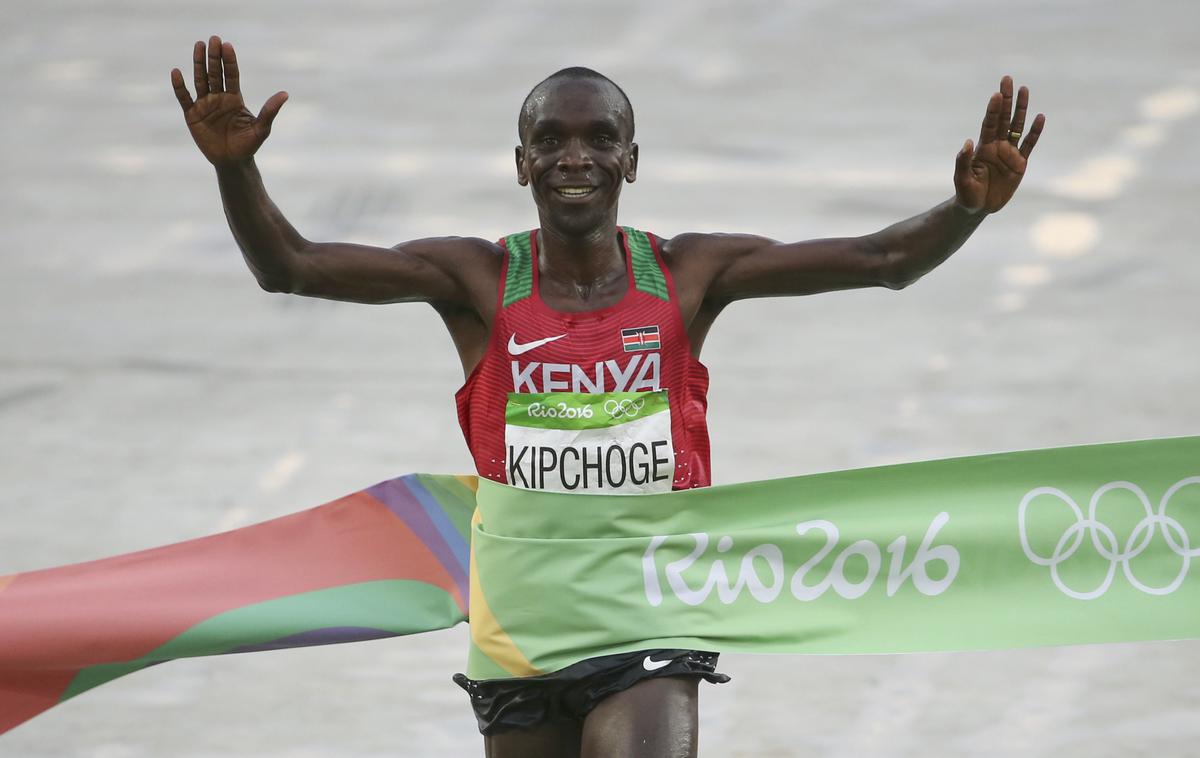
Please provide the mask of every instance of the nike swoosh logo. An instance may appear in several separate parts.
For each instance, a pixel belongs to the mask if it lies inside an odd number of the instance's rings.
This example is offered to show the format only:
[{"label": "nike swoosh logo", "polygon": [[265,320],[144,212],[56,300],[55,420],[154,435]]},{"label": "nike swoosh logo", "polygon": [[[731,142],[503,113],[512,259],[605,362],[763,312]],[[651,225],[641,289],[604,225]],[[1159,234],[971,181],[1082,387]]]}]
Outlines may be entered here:
[{"label": "nike swoosh logo", "polygon": [[515,332],[510,337],[508,344],[508,350],[510,354],[514,356],[522,354],[543,345],[554,341],[566,336],[566,334],[562,334],[522,344],[517,342]]},{"label": "nike swoosh logo", "polygon": [[672,659],[657,661],[652,660],[651,656],[646,656],[642,662],[645,670],[652,671],[660,669],[672,662]]}]

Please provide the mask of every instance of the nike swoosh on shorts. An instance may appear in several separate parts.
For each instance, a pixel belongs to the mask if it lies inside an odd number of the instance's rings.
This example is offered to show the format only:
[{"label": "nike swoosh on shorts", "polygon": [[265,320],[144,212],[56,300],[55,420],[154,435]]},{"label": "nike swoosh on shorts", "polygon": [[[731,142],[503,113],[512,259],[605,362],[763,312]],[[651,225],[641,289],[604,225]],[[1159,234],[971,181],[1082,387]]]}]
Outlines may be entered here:
[{"label": "nike swoosh on shorts", "polygon": [[651,656],[646,656],[643,660],[642,664],[645,670],[650,671],[661,669],[671,663],[673,659],[669,659],[660,661],[654,661]]},{"label": "nike swoosh on shorts", "polygon": [[554,341],[566,336],[566,334],[562,334],[522,344],[517,342],[515,332],[510,337],[508,344],[508,350],[510,354],[514,356],[522,354],[543,345]]}]

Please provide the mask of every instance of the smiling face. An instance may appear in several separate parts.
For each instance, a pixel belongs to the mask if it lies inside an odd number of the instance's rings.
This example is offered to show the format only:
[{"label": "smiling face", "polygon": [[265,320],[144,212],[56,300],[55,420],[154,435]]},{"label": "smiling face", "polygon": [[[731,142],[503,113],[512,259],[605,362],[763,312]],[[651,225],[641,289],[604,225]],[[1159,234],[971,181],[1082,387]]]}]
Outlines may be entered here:
[{"label": "smiling face", "polygon": [[601,228],[615,226],[617,206],[622,183],[635,181],[638,149],[632,141],[633,131],[632,115],[624,97],[613,84],[598,78],[563,77],[549,79],[532,92],[520,120],[522,145],[516,148],[518,182],[523,186],[530,186],[542,224],[568,236],[584,236]]}]

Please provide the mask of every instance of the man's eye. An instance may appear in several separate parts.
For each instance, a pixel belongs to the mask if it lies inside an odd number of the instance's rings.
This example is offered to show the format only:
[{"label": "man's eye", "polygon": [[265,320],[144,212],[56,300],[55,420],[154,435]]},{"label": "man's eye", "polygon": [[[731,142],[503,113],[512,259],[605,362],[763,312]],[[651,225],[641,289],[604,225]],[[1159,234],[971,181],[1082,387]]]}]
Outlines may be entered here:
[{"label": "man's eye", "polygon": [[540,144],[546,145],[550,146],[558,144],[558,138],[553,136],[545,136],[540,139]]}]

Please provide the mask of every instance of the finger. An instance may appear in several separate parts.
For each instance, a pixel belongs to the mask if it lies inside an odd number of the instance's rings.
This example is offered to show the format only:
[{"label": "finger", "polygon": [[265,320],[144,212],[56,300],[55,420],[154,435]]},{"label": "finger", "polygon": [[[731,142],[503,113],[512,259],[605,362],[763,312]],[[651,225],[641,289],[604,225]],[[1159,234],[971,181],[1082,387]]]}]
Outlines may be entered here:
[{"label": "finger", "polygon": [[981,146],[997,139],[999,122],[999,115],[1002,101],[1002,97],[1001,93],[997,92],[990,97],[980,133],[979,144]]},{"label": "finger", "polygon": [[223,75],[221,57],[221,42],[218,36],[214,35],[209,38],[207,59],[209,91],[215,93],[219,93],[224,91],[223,82]]},{"label": "finger", "polygon": [[173,68],[170,73],[171,81],[175,94],[180,105],[185,113],[192,107],[193,101],[186,87],[182,73],[178,68]]},{"label": "finger", "polygon": [[1013,97],[1013,81],[1010,76],[1006,75],[1002,77],[1000,85],[1000,92],[1002,97],[999,122],[997,132],[999,139],[1007,139],[1011,121]]},{"label": "finger", "polygon": [[[1028,89],[1022,85],[1018,92],[1016,100],[1016,109],[1009,129],[1010,133],[1015,131],[1018,135],[1023,134],[1026,117],[1028,101]],[[1013,139],[1010,134],[1010,141],[1015,145],[1019,136]]]},{"label": "finger", "polygon": [[267,100],[261,109],[254,127],[256,134],[260,139],[264,139],[270,134],[272,125],[274,120],[282,106],[288,99],[288,94],[285,90],[277,93]]},{"label": "finger", "polygon": [[197,41],[194,46],[193,53],[194,83],[197,94],[197,100],[203,97],[209,93],[207,74],[205,63],[205,47],[203,41]]},{"label": "finger", "polygon": [[956,182],[960,183],[969,176],[971,163],[973,155],[973,146],[971,140],[967,139],[956,157],[955,172]]},{"label": "finger", "polygon": [[1036,145],[1045,123],[1045,118],[1044,114],[1039,113],[1035,118],[1029,132],[1020,147],[1019,152],[1023,157],[1028,158]]},{"label": "finger", "polygon": [[224,42],[221,47],[221,51],[225,80],[225,87],[227,92],[235,94],[240,94],[240,88],[239,71],[235,52],[232,43],[228,42]]}]

